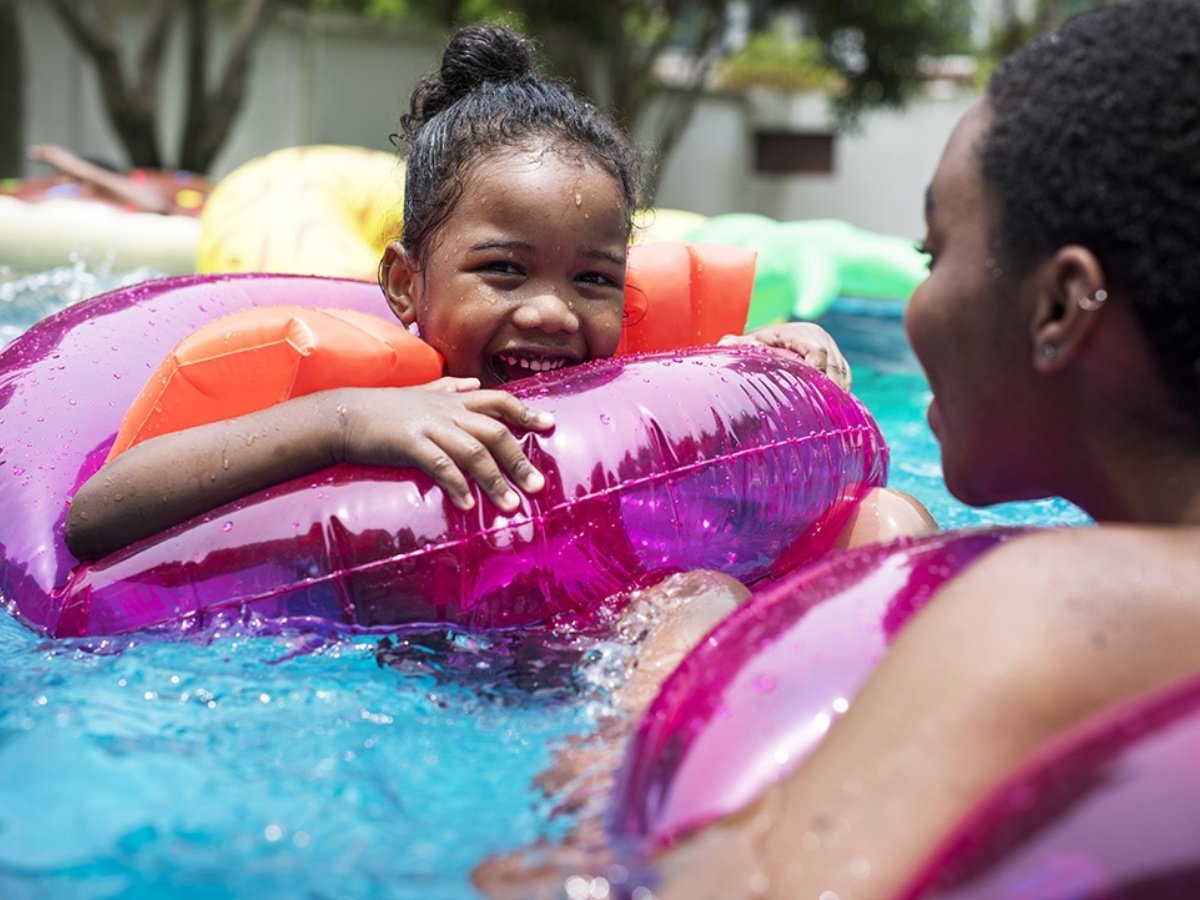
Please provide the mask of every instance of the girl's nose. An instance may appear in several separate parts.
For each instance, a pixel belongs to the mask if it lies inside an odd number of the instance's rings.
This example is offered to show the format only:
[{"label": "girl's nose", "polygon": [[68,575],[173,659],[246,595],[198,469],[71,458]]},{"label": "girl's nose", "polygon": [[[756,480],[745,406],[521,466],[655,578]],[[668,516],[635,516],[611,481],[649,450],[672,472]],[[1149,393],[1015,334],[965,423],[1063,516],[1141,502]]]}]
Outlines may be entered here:
[{"label": "girl's nose", "polygon": [[562,332],[573,333],[578,330],[580,322],[572,303],[555,290],[548,289],[538,291],[523,300],[513,316],[514,324],[523,329],[538,329],[550,334]]}]

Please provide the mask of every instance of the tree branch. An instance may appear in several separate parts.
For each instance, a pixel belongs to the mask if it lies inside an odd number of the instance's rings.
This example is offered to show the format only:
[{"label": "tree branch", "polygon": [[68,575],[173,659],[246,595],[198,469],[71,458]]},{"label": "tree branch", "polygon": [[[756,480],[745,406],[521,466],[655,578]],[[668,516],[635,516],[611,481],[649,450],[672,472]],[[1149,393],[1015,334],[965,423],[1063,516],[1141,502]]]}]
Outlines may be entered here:
[{"label": "tree branch", "polygon": [[[206,171],[220,148],[244,101],[248,82],[248,75],[254,48],[275,0],[247,0],[242,6],[242,11],[237,24],[228,58],[218,88],[207,96],[199,108],[193,131],[191,105],[189,100],[189,124],[186,130],[182,158],[183,166],[194,171]],[[190,5],[207,7],[209,0],[189,0]]]},{"label": "tree branch", "polygon": [[169,28],[173,18],[173,6],[170,0],[158,0],[152,11],[150,23],[141,48],[138,63],[138,88],[143,95],[150,91],[157,91],[158,82],[165,54]]},{"label": "tree branch", "polygon": [[208,36],[210,24],[208,12],[208,0],[188,0],[186,8],[186,84],[185,117],[181,139],[180,158],[181,167],[203,172],[204,168],[194,168],[193,152],[199,155],[198,150],[209,121],[208,68]]},{"label": "tree branch", "polygon": [[111,10],[106,0],[101,0],[99,8],[100,22],[95,25],[91,24],[81,16],[75,5],[66,0],[49,0],[49,4],[78,46],[82,48],[99,66],[103,66],[106,59],[116,59],[118,55],[111,19]]}]

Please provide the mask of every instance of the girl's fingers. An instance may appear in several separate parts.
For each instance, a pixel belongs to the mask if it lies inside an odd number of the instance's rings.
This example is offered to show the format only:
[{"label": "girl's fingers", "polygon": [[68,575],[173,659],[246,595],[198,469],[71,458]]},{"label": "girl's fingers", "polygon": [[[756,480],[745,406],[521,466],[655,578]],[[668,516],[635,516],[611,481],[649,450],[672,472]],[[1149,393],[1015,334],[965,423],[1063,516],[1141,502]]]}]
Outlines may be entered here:
[{"label": "girl's fingers", "polygon": [[545,478],[529,461],[520,443],[504,422],[484,415],[460,422],[460,426],[474,437],[488,449],[491,458],[507,476],[508,480],[517,485],[527,493],[535,493],[544,487]]},{"label": "girl's fingers", "polygon": [[476,390],[480,388],[480,379],[473,377],[460,377],[444,376],[423,386],[423,388],[444,393],[458,393]]},{"label": "girl's fingers", "polygon": [[[489,440],[496,440],[488,430],[488,425],[472,421],[434,434],[429,437],[454,463],[459,477],[466,473],[499,509],[508,513],[516,510],[520,503],[520,498],[502,471],[491,446],[472,432],[476,430],[487,435]],[[507,432],[507,428],[501,423],[484,417],[482,422],[497,426]],[[453,493],[451,498],[460,508],[469,509],[471,505],[463,505]],[[435,478],[445,486],[438,472],[432,472]],[[464,488],[464,492],[469,496],[469,489]],[[509,439],[515,441],[509,432]]]},{"label": "girl's fingers", "polygon": [[455,506],[464,511],[472,509],[475,504],[468,480],[451,454],[435,441],[431,440],[410,454],[412,463],[429,473],[448,495]]},{"label": "girl's fingers", "polygon": [[552,414],[529,407],[516,397],[503,391],[488,390],[481,391],[467,399],[465,403],[472,411],[504,421],[527,430],[544,431],[554,427],[554,418]]}]

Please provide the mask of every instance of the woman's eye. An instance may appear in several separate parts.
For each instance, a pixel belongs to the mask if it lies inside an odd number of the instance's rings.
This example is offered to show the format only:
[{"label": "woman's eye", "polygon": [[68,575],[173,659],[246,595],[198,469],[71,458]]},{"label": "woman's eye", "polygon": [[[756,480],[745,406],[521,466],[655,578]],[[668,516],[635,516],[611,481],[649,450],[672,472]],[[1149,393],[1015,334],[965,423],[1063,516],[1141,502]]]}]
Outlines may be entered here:
[{"label": "woman's eye", "polygon": [[914,249],[920,254],[927,257],[925,263],[926,269],[932,269],[934,259],[934,255],[927,240],[921,239],[914,243]]}]

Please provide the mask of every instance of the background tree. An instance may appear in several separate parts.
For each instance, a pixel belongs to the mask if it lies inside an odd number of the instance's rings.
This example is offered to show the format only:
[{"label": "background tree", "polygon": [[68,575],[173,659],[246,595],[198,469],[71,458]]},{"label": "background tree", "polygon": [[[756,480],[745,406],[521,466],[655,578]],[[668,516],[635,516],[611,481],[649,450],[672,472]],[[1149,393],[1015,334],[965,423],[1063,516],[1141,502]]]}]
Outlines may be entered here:
[{"label": "background tree", "polygon": [[[205,173],[225,140],[245,98],[253,52],[273,0],[243,0],[224,68],[214,80],[210,75],[214,21],[212,0],[158,0],[151,4],[139,46],[134,49],[133,74],[127,73],[118,18],[112,0],[94,0],[86,4],[73,0],[49,0],[49,4],[75,44],[94,64],[108,115],[134,166],[152,168],[176,167]],[[177,151],[167,160],[161,152],[168,138],[162,133],[164,120],[159,100],[168,39],[181,4],[184,12],[186,100],[183,130],[177,143]]]},{"label": "background tree", "polygon": [[[447,0],[285,0],[289,5],[311,11],[337,9],[397,21],[425,20],[443,27],[479,20],[503,21],[539,39],[550,70],[568,80],[656,150],[660,168],[688,124],[715,62],[730,50],[732,36],[742,28],[731,13],[739,12],[752,30],[768,27],[775,15],[789,11],[801,12],[820,44],[824,62],[842,75],[836,102],[845,123],[866,106],[902,102],[921,79],[919,64],[923,58],[966,47],[972,0],[726,0]],[[215,77],[210,71],[215,0],[149,0],[141,16],[145,21],[137,46],[124,46],[113,0],[48,0],[73,41],[95,65],[106,110],[134,166],[174,166],[206,172],[226,138],[246,95],[253,50],[274,0],[225,1],[240,10],[225,65]],[[159,99],[167,42],[181,9],[183,13],[187,84],[184,126],[173,153],[163,154],[169,144]]]},{"label": "background tree", "polygon": [[0,129],[0,177],[18,177],[22,170],[23,152],[22,139],[24,128],[24,79],[22,46],[20,38],[16,0],[0,0],[0,122],[5,123]]},{"label": "background tree", "polygon": [[745,0],[737,5],[726,0],[488,0],[308,0],[312,7],[350,9],[372,17],[400,20],[423,19],[445,27],[479,20],[502,21],[538,39],[549,68],[610,113],[622,126],[641,135],[655,150],[659,169],[685,131],[715,63],[730,49],[730,38],[738,27],[731,13],[736,6],[746,13],[751,30],[767,28],[776,14],[795,11],[806,17],[823,50],[824,62],[841,75],[844,88],[834,99],[843,124],[852,123],[859,111],[871,105],[903,103],[920,80],[919,63],[924,57],[968,49],[972,0]]},{"label": "background tree", "polygon": [[1002,0],[983,58],[985,74],[1000,60],[1019,49],[1035,37],[1055,30],[1068,19],[1085,12],[1114,5],[1119,0],[1038,0],[1030,7],[1015,0]]}]

